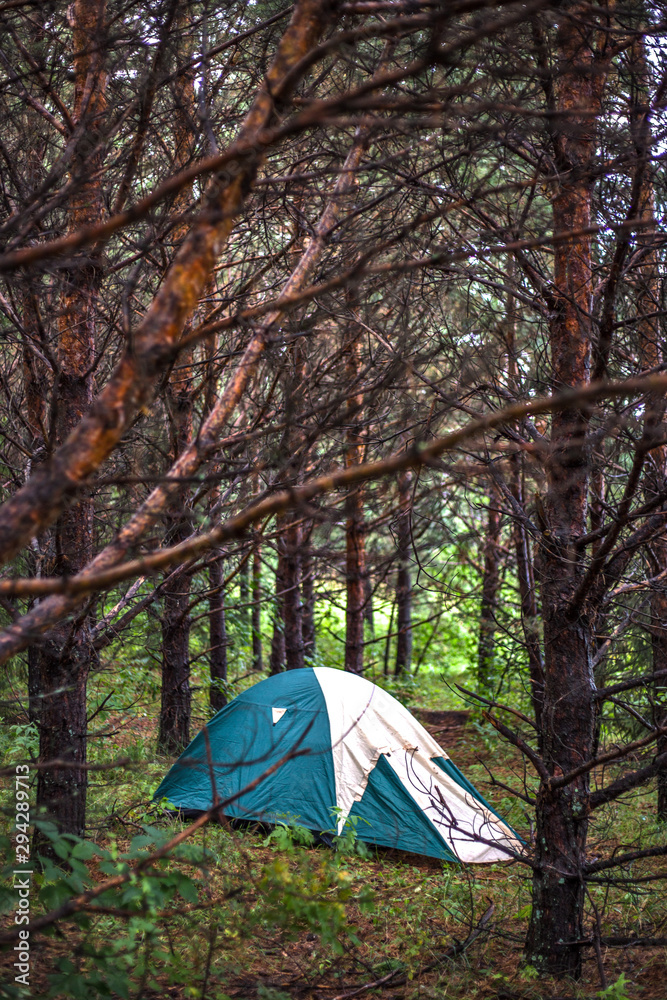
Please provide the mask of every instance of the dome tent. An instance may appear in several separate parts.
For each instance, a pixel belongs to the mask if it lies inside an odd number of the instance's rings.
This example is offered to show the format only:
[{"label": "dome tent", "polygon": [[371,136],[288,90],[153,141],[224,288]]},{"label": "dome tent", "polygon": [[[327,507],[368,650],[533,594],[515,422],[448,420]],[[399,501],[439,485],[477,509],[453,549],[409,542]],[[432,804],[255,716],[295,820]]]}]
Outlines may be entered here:
[{"label": "dome tent", "polygon": [[486,862],[506,860],[522,848],[520,840],[448,758],[445,752],[398,700],[362,677],[336,669],[315,667],[284,672],[264,680],[237,696],[208,722],[210,761],[203,730],[189,745],[164,778],[154,796],[181,810],[208,810],[213,804],[211,764],[219,801],[224,802],[248,786],[294,749],[298,753],[223,809],[227,817],[270,823],[293,821],[314,831],[342,830],[348,817],[357,817],[357,837],[366,842],[453,861]]}]

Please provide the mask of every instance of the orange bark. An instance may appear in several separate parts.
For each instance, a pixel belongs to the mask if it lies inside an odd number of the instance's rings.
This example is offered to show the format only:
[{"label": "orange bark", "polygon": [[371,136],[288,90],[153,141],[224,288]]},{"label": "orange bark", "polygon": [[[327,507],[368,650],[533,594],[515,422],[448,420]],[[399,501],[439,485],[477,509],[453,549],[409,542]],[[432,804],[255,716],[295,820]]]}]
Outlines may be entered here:
[{"label": "orange bark", "polygon": [[[157,375],[172,359],[178,340],[203,291],[214,264],[226,242],[262,159],[261,150],[256,147],[208,182],[200,216],[191,229],[144,318],[132,338],[132,342],[106,386],[61,447],[0,510],[0,559],[10,560],[34,534],[54,522],[81,487],[111,453],[140,407],[149,401]],[[329,18],[329,6],[316,0],[299,0],[264,81],[241,128],[238,139],[252,142],[262,128],[268,125],[298,79],[297,66],[314,45]]]},{"label": "orange bark", "polygon": [[[237,367],[199,430],[168,471],[164,482],[158,485],[111,542],[91,561],[83,572],[92,579],[120,563],[130,550],[155,523],[164,511],[172,497],[180,492],[179,480],[191,477],[206,459],[214,454],[222,431],[239,402],[265,349],[270,332],[283,316],[282,310],[273,310],[251,338]],[[322,214],[315,233],[283,289],[284,294],[290,294],[306,284],[326,248],[330,234],[339,220],[345,196],[353,185],[355,173],[363,151],[363,137],[358,135],[336,183],[333,196]],[[6,640],[12,644],[19,631],[41,632],[51,627],[80,602],[78,598],[55,596],[42,602],[11,628],[12,638],[6,633]],[[0,639],[0,657],[3,644]]]},{"label": "orange bark", "polygon": [[[547,465],[548,487],[545,503],[547,525],[540,555],[541,594],[544,625],[544,689],[542,751],[549,774],[569,772],[592,754],[595,729],[594,681],[591,665],[591,625],[584,607],[574,607],[572,601],[583,574],[582,558],[575,543],[587,530],[589,460],[586,447],[587,415],[576,405],[552,416],[550,456]],[[537,823],[532,915],[525,947],[532,963],[550,974],[580,976],[583,951],[575,942],[583,936],[584,883],[582,878],[588,823],[589,779],[587,772],[564,788],[553,790],[543,779],[537,798]],[[589,8],[577,0],[561,5],[557,32],[556,111],[553,127],[553,151],[561,179],[553,201],[554,232],[586,232],[591,220],[595,123],[600,107],[602,62],[594,56],[595,29]],[[592,279],[591,238],[584,235],[555,245],[554,274],[555,309],[549,324],[553,385],[557,388],[585,386],[590,378]]]}]

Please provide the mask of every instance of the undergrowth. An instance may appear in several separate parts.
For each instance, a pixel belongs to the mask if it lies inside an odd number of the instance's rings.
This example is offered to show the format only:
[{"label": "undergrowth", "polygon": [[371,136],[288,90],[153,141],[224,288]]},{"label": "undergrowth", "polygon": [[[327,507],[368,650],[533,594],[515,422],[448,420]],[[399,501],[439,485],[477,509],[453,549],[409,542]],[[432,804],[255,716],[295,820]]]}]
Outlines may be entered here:
[{"label": "undergrowth", "polygon": [[[82,998],[175,998],[276,1000],[337,997],[380,979],[382,995],[399,998],[537,1000],[548,997],[635,1000],[664,997],[665,949],[604,951],[604,985],[592,949],[587,950],[584,977],[579,983],[558,984],[543,980],[522,959],[521,949],[530,915],[530,869],[522,864],[460,866],[363,845],[353,824],[348,824],[333,849],[315,844],[309,831],[290,824],[239,831],[220,823],[210,823],[163,858],[148,859],[186,827],[184,823],[158,813],[150,798],[170,762],[154,754],[154,706],[148,700],[124,711],[120,703],[101,713],[100,730],[110,735],[91,743],[89,762],[110,766],[91,772],[89,838],[59,837],[49,824],[42,824],[59,864],[44,860],[31,885],[33,919],[113,877],[120,882],[96,898],[95,905],[35,935],[31,994],[13,984],[10,953],[0,959],[5,978],[1,997]],[[491,782],[491,778],[531,794],[535,785],[518,754],[500,741],[489,726],[474,720],[454,733],[451,757],[526,840],[530,841],[530,806]],[[636,878],[657,870],[658,864],[644,861],[618,873],[618,885],[590,884],[588,930],[598,915],[602,935],[651,935],[666,924],[667,910],[661,890]],[[653,821],[653,788],[649,787],[596,813],[589,841],[590,857],[604,856],[624,847],[664,843],[664,829]],[[36,751],[34,729],[18,723],[2,731],[4,762],[29,759]],[[11,827],[4,807],[0,849],[8,862],[3,877],[3,925],[11,925],[15,900],[11,887]],[[396,692],[410,706],[432,707],[437,680],[430,676]],[[490,906],[494,908],[488,931],[450,958],[452,946],[466,940]]]}]

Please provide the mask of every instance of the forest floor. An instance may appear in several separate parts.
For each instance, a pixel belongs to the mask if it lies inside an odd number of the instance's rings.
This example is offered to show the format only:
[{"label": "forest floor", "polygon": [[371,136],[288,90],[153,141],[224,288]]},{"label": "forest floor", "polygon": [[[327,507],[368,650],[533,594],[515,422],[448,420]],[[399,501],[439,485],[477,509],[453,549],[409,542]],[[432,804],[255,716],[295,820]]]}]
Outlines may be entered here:
[{"label": "forest floor", "polygon": [[[583,978],[576,983],[546,980],[522,960],[522,947],[530,911],[529,869],[513,863],[462,867],[386,849],[337,854],[325,848],[304,846],[284,831],[271,835],[265,830],[233,831],[216,824],[198,832],[193,841],[209,851],[207,862],[190,864],[187,858],[160,863],[163,883],[177,870],[189,883],[165,905],[142,911],[145,925],[130,932],[127,920],[110,912],[83,928],[65,924],[59,933],[35,941],[31,996],[78,997],[189,998],[267,1000],[337,1000],[381,996],[387,1000],[548,1000],[636,1000],[664,1000],[667,996],[667,949],[645,947],[585,949]],[[135,837],[146,823],[173,836],[184,824],[157,818],[144,803],[170,762],[154,756],[155,713],[136,704],[131,715],[108,717],[103,727],[109,741],[100,756],[130,759],[128,766],[93,777],[91,791],[92,839],[101,846],[131,856]],[[523,806],[491,781],[531,789],[516,751],[500,742],[466,711],[416,710],[416,714],[466,775],[528,841],[532,832]],[[602,935],[655,936],[667,920],[662,884],[650,882],[596,890],[590,897],[599,910]],[[617,806],[596,821],[589,843],[593,855],[662,835],[650,825],[651,788],[622,808]],[[126,970],[123,982],[106,973],[112,948],[117,966]],[[106,877],[93,860],[88,863],[93,883]],[[65,987],[67,969],[80,980],[81,990]],[[0,955],[0,969],[11,976],[12,956]],[[658,872],[658,864],[634,868],[633,876]],[[593,930],[592,909],[586,932]]]}]

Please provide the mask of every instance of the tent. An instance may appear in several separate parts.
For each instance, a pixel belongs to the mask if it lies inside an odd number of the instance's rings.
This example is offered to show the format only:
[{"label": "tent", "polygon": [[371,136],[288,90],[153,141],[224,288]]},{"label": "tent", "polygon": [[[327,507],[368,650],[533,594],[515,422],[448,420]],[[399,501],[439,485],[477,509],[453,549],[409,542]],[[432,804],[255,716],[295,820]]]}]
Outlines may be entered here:
[{"label": "tent", "polygon": [[[366,842],[453,861],[490,862],[508,859],[522,848],[518,837],[459,771],[436,741],[394,697],[362,677],[336,669],[315,667],[288,671],[271,677],[247,689],[216,714],[190,744],[164,778],[153,797],[181,810],[202,811],[213,806],[213,783],[220,802],[239,796],[222,807],[225,816],[266,823],[295,822],[314,831],[342,831],[348,817],[355,818],[357,837]],[[256,780],[290,753],[295,754],[261,780]]]}]

